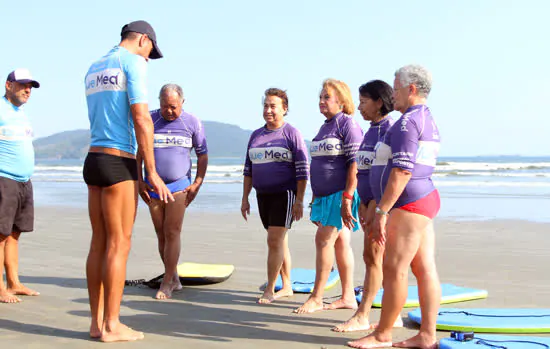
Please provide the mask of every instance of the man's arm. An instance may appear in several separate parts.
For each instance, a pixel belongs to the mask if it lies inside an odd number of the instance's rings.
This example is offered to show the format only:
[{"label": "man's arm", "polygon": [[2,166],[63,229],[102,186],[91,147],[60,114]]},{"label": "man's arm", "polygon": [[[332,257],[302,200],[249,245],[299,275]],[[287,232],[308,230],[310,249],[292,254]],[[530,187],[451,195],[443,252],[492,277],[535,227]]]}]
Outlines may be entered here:
[{"label": "man's arm", "polygon": [[197,170],[195,178],[194,183],[192,184],[184,190],[184,193],[187,193],[186,202],[187,207],[195,198],[204,180],[206,174],[208,163],[208,156],[207,152],[202,154],[197,154]]},{"label": "man's arm", "polygon": [[154,155],[153,142],[154,126],[146,103],[137,103],[130,106],[135,128],[138,148],[147,172],[149,182],[161,200],[167,203],[169,200],[174,202],[174,198],[162,180],[158,175],[156,171]]}]

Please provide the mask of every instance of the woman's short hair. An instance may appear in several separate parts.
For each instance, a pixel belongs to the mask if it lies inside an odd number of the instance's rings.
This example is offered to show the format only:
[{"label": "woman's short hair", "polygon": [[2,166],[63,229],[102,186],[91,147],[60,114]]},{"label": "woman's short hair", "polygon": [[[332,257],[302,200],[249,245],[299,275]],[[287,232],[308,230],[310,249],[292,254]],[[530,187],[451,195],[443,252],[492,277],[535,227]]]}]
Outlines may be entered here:
[{"label": "woman's short hair", "polygon": [[337,97],[343,108],[343,112],[348,115],[354,115],[355,109],[350,89],[348,85],[344,82],[339,80],[333,79],[326,79],[323,83],[322,87],[326,90],[334,91]]},{"label": "woman's short hair", "polygon": [[370,98],[375,101],[382,100],[382,105],[380,111],[381,115],[386,115],[394,110],[392,93],[393,95],[393,90],[391,86],[385,82],[381,80],[372,80],[364,84],[359,87],[359,92],[362,97]]},{"label": "woman's short hair", "polygon": [[431,90],[432,84],[432,77],[430,72],[425,68],[419,65],[408,65],[403,67],[402,67],[395,72],[395,77],[399,79],[399,80],[403,86],[415,85],[418,91],[418,95],[427,98]]},{"label": "woman's short hair", "polygon": [[[279,97],[282,101],[283,106],[288,110],[288,97],[286,91],[282,90],[278,88],[268,88],[264,93],[264,99],[270,96],[272,96]],[[283,114],[286,115],[286,114],[287,113]]]}]

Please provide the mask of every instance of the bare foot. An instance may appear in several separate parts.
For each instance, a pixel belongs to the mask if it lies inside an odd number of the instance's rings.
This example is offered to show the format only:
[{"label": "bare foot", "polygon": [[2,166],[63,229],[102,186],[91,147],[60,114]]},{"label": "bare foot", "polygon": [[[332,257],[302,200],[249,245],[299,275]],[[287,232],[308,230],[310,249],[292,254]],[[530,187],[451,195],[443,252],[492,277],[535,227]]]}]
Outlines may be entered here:
[{"label": "bare foot", "polygon": [[134,331],[134,330],[121,323],[119,323],[116,328],[110,331],[103,331],[100,338],[101,342],[107,342],[128,341],[133,341],[140,340],[144,338],[143,332]]},{"label": "bare foot", "polygon": [[332,331],[339,332],[363,331],[373,329],[368,320],[368,316],[359,315],[356,313],[347,321],[332,328]]},{"label": "bare foot", "polygon": [[179,275],[176,273],[174,276],[173,281],[175,285],[174,290],[175,291],[179,291],[183,289],[183,287],[180,280]]},{"label": "bare foot", "polygon": [[101,331],[98,327],[97,325],[94,325],[90,326],[90,338],[94,338],[94,339],[102,337],[101,336]]},{"label": "bare foot", "polygon": [[155,296],[155,299],[162,300],[168,299],[171,298],[173,288],[172,283],[166,283],[163,281],[160,286],[160,287]]},{"label": "bare foot", "polygon": [[[403,323],[402,316],[401,318],[400,314],[394,323],[393,327],[396,328],[402,328],[404,324]],[[374,323],[373,325],[372,323],[371,329],[374,329],[378,327],[379,323]]]},{"label": "bare foot", "polygon": [[436,337],[421,333],[420,333],[402,342],[394,343],[393,347],[409,348],[432,349],[436,349],[438,346],[437,339]]},{"label": "bare foot", "polygon": [[0,303],[17,303],[21,302],[21,299],[16,296],[5,289],[0,289]]},{"label": "bare foot", "polygon": [[342,298],[335,301],[328,305],[324,305],[324,309],[328,310],[341,309],[357,309],[358,305],[357,306],[357,301],[354,299],[347,301]]},{"label": "bare foot", "polygon": [[320,300],[310,297],[302,306],[294,310],[293,312],[298,314],[311,313],[318,311],[323,310],[323,304],[322,299]]},{"label": "bare foot", "polygon": [[25,286],[21,284],[17,284],[10,287],[8,287],[8,292],[9,292],[14,295],[38,296],[40,293]]},{"label": "bare foot", "polygon": [[284,288],[278,291],[274,294],[274,299],[278,299],[288,297],[293,296],[293,291],[291,287],[286,287],[288,288]]},{"label": "bare foot", "polygon": [[274,294],[266,289],[263,294],[257,301],[258,304],[268,304],[272,303],[275,299]]},{"label": "bare foot", "polygon": [[347,345],[353,348],[365,349],[378,348],[383,348],[392,347],[392,341],[391,336],[385,337],[380,336],[378,333],[374,332],[367,336],[363,337],[358,340],[348,342]]}]

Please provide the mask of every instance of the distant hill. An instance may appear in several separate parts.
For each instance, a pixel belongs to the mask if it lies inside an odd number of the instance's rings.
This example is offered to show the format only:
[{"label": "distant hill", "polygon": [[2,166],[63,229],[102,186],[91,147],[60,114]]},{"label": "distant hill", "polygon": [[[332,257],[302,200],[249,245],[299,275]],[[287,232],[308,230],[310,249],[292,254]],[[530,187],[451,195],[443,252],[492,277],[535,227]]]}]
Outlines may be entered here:
[{"label": "distant hill", "polygon": [[[35,153],[37,159],[81,159],[85,157],[90,144],[90,135],[89,130],[80,130],[65,131],[34,140]],[[249,137],[252,131],[246,130],[234,125],[211,121],[203,121],[204,126],[208,142],[209,155],[213,157],[240,157],[244,156]]]}]

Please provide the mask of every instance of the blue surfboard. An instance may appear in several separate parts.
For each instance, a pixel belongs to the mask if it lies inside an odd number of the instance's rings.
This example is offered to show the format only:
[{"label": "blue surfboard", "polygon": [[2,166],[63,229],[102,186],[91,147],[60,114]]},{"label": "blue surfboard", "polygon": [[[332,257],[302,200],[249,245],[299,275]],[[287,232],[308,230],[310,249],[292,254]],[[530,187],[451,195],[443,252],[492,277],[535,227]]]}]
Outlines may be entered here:
[{"label": "blue surfboard", "polygon": [[[315,269],[310,269],[296,268],[291,270],[291,276],[292,288],[294,292],[299,293],[311,293],[313,290],[315,280],[315,276],[316,272]],[[333,270],[329,275],[329,278],[325,287],[325,291],[326,290],[334,286],[339,282],[340,278],[339,274],[337,270]],[[282,280],[279,274],[275,286],[275,291],[281,290],[282,286]],[[265,283],[264,285],[261,287],[265,287]]]},{"label": "blue surfboard", "polygon": [[[453,303],[466,301],[485,298],[489,295],[486,290],[462,287],[451,284],[441,284],[442,293],[441,304]],[[407,299],[404,307],[419,307],[419,302],[418,290],[417,286],[409,286]],[[373,302],[373,307],[381,307],[382,303],[383,289],[380,289]],[[356,299],[359,304],[362,298],[362,291],[356,289]]]},{"label": "blue surfboard", "polygon": [[[440,308],[436,324],[436,328],[440,330],[471,331],[482,333],[546,333],[550,332],[550,309],[510,308],[492,308],[486,309],[482,308],[470,309],[448,308]],[[421,323],[421,316],[420,309],[416,309],[408,313],[410,319],[419,324]]]},{"label": "blue surfboard", "polygon": [[452,338],[445,338],[441,339],[439,346],[440,349],[487,349],[496,348],[519,349],[542,349],[550,347],[550,337],[513,336],[507,335],[494,335],[478,334],[476,333],[473,340],[464,342],[458,341]]}]

